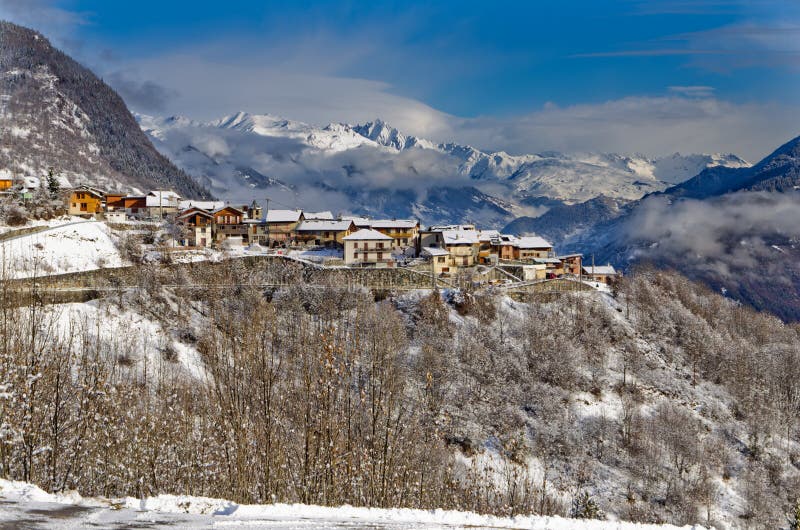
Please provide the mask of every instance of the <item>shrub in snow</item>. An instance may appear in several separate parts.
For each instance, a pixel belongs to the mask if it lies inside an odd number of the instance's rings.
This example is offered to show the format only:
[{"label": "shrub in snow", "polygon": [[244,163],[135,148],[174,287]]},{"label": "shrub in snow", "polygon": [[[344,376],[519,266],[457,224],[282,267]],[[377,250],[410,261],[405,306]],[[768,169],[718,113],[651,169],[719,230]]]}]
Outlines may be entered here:
[{"label": "shrub in snow", "polygon": [[5,223],[9,226],[21,226],[26,224],[28,220],[27,212],[22,208],[17,206],[11,206],[4,210],[4,219]]},{"label": "shrub in snow", "polygon": [[574,498],[570,512],[570,517],[581,519],[600,519],[604,518],[604,514],[595,501],[591,497],[587,491],[580,493]]}]

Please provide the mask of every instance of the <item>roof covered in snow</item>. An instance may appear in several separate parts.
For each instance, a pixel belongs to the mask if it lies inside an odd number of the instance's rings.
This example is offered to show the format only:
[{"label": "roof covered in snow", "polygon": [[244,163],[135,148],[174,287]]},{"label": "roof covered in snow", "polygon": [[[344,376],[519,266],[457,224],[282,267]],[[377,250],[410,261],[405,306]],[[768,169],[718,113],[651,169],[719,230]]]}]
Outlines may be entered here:
[{"label": "roof covered in snow", "polygon": [[445,256],[450,254],[446,249],[435,247],[422,247],[422,253],[431,256]]},{"label": "roof covered in snow", "polygon": [[182,198],[175,192],[171,190],[153,190],[148,193],[148,196],[159,197],[159,196],[166,199],[171,199],[177,201]]},{"label": "roof covered in snow", "polygon": [[266,221],[272,223],[277,223],[298,222],[303,214],[302,210],[268,210],[266,216]]},{"label": "roof covered in snow", "polygon": [[334,218],[332,212],[328,211],[323,211],[319,212],[304,212],[304,218],[307,220],[333,220]]},{"label": "roof covered in snow", "polygon": [[526,236],[518,238],[514,243],[514,246],[521,249],[552,249],[552,244],[543,238],[536,236]]},{"label": "roof covered in snow", "polygon": [[480,241],[479,236],[479,232],[475,230],[446,230],[441,232],[446,246],[455,245],[460,245],[464,244],[469,245],[478,244]]},{"label": "roof covered in snow", "polygon": [[361,229],[343,238],[343,240],[351,241],[356,240],[392,240],[393,238],[375,230],[369,229]]},{"label": "roof covered in snow", "polygon": [[604,266],[583,266],[583,270],[585,274],[594,275],[614,275],[618,273],[613,266],[609,264]]},{"label": "roof covered in snow", "polygon": [[382,220],[375,220],[370,223],[373,228],[398,228],[411,229],[415,227],[419,224],[417,220],[399,219],[393,219],[391,220],[387,219]]},{"label": "roof covered in snow", "polygon": [[347,220],[304,220],[297,226],[296,230],[300,232],[307,231],[345,231],[351,228],[354,222]]},{"label": "roof covered in snow", "polygon": [[179,208],[184,209],[195,207],[211,211],[225,206],[225,201],[208,201],[186,200],[180,200],[178,203]]},{"label": "roof covered in snow", "polygon": [[341,219],[344,220],[351,220],[358,227],[370,227],[373,221],[367,217],[349,216],[342,216]]}]

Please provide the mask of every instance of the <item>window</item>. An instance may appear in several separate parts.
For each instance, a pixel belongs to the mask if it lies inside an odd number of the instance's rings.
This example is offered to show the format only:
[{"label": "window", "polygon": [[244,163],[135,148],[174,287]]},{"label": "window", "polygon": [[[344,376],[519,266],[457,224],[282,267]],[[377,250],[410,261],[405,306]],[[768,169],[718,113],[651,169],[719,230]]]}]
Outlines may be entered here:
[{"label": "window", "polygon": [[437,258],[438,263],[444,263],[445,261],[445,257],[443,256],[441,256]]},{"label": "window", "polygon": [[354,248],[357,249],[359,248],[358,242],[354,242]]},{"label": "window", "polygon": [[383,254],[382,252],[378,252],[377,254],[377,258],[379,261],[383,259]]},{"label": "window", "polygon": [[383,249],[383,242],[378,242],[377,244],[377,248],[379,249]]},{"label": "window", "polygon": [[81,203],[80,206],[80,210],[83,211],[87,211],[87,203]]}]

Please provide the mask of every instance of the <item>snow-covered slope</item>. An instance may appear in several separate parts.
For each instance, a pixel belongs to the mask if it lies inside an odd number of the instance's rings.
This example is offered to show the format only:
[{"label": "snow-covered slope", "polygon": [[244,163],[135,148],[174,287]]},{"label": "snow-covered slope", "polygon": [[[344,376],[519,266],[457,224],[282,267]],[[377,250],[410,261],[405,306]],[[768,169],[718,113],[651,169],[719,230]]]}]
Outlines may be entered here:
[{"label": "snow-covered slope", "polygon": [[81,220],[56,226],[47,230],[7,240],[0,243],[0,263],[4,264],[7,277],[20,278],[75,272],[128,265],[115,245],[115,237],[105,223]]}]

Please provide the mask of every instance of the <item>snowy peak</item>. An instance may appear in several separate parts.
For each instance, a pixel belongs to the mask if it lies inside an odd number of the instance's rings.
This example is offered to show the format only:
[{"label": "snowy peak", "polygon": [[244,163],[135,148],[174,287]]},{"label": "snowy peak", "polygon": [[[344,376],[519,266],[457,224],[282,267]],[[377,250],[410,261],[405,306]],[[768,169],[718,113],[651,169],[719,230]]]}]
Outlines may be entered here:
[{"label": "snowy peak", "polygon": [[652,160],[653,172],[654,177],[661,181],[673,184],[681,182],[693,177],[705,169],[720,166],[735,168],[750,167],[748,162],[734,154],[698,154],[682,155],[678,153],[669,156]]},{"label": "snowy peak", "polygon": [[428,140],[404,134],[380,119],[375,119],[377,120],[361,125],[352,126],[351,129],[356,133],[375,142],[376,144],[392,148],[399,151],[416,147],[427,149],[435,149],[442,150],[442,146],[436,144]]}]

